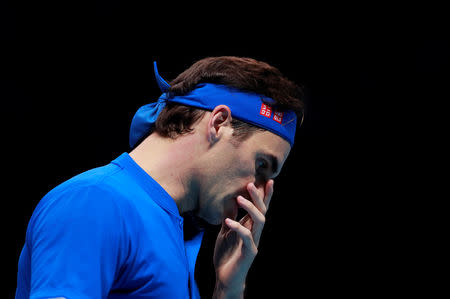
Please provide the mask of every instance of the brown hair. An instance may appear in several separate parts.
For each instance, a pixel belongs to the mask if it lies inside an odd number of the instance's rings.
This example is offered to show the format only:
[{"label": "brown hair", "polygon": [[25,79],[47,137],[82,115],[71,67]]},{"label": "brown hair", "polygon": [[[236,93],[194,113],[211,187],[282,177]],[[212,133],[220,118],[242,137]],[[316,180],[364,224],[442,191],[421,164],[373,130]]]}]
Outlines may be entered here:
[{"label": "brown hair", "polygon": [[[205,58],[196,62],[170,82],[171,86],[168,91],[170,96],[183,95],[195,89],[198,83],[210,83],[221,84],[236,88],[240,90],[257,93],[272,98],[276,103],[273,108],[280,111],[291,110],[297,114],[298,118],[302,120],[305,108],[302,89],[293,82],[284,77],[278,69],[266,63],[254,59],[228,56]],[[168,103],[159,115],[155,125],[155,132],[164,137],[176,138],[177,136],[191,132],[194,124],[204,116],[205,110],[172,103]],[[264,129],[232,118],[233,135],[239,141],[243,141],[253,133]]]}]

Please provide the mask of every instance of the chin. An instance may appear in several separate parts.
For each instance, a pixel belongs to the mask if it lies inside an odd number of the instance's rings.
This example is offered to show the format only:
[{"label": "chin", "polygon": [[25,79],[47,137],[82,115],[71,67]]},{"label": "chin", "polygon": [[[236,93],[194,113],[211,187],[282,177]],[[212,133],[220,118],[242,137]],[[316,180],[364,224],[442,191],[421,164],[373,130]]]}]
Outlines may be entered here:
[{"label": "chin", "polygon": [[210,209],[206,210],[202,213],[201,212],[197,215],[199,217],[208,223],[212,225],[220,225],[227,218],[231,219],[236,220],[238,213],[238,206],[235,197],[225,200],[223,205],[217,206],[211,206]]},{"label": "chin", "polygon": [[219,218],[207,217],[199,216],[200,218],[206,222],[211,225],[220,225],[225,218],[223,218],[217,217]]},{"label": "chin", "polygon": [[208,223],[212,225],[221,225],[223,221],[227,218],[231,218],[231,219],[235,220],[237,216],[237,210],[238,212],[237,205],[235,209],[234,207],[231,211],[225,211],[227,212],[222,211],[213,215],[212,214],[204,215],[199,215],[200,219],[201,218]]}]

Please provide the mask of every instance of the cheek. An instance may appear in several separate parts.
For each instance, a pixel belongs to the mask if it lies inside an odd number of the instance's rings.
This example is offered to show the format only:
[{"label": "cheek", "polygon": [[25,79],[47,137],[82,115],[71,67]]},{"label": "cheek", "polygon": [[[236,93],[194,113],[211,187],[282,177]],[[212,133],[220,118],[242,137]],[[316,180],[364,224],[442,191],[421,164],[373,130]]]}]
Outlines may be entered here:
[{"label": "cheek", "polygon": [[235,160],[232,165],[231,165],[226,179],[227,183],[223,185],[226,188],[227,192],[234,193],[245,193],[247,184],[255,181],[255,171],[253,163],[247,162],[249,161],[239,160]]},{"label": "cheek", "polygon": [[247,184],[255,181],[255,174],[254,163],[241,159],[236,159],[227,164],[223,169],[222,173],[217,173],[215,177],[215,182],[216,184],[215,189],[216,193],[220,199],[227,198],[232,194],[241,193],[245,192]]},{"label": "cheek", "polygon": [[215,168],[217,172],[213,174],[216,178],[220,178],[227,181],[233,181],[239,179],[250,177],[255,175],[255,170],[254,161],[246,158],[241,157],[237,155],[231,155],[225,158],[215,162],[217,163]]},{"label": "cheek", "polygon": [[247,160],[242,159],[235,161],[236,171],[236,177],[240,178],[244,178],[253,177],[255,174],[255,165],[253,160],[245,159]]}]

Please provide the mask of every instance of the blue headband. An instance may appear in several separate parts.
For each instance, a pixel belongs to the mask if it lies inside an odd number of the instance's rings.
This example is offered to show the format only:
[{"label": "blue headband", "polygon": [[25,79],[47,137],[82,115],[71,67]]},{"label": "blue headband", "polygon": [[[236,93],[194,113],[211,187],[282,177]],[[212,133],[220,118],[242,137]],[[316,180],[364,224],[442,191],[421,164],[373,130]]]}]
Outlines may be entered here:
[{"label": "blue headband", "polygon": [[254,93],[246,92],[224,85],[205,83],[198,84],[195,89],[185,95],[170,97],[167,92],[170,86],[164,79],[160,77],[157,69],[156,62],[154,62],[154,70],[156,79],[160,88],[163,93],[160,97],[157,102],[147,104],[139,108],[134,117],[131,124],[129,140],[130,145],[133,149],[137,142],[153,130],[156,121],[158,116],[165,106],[167,102],[171,102],[194,107],[211,111],[217,106],[222,104],[226,105],[230,108],[232,117],[251,124],[265,129],[275,134],[280,136],[289,142],[292,148],[294,141],[297,119],[296,114],[292,111],[288,111],[280,112],[273,110],[271,104],[276,103],[273,99]]}]

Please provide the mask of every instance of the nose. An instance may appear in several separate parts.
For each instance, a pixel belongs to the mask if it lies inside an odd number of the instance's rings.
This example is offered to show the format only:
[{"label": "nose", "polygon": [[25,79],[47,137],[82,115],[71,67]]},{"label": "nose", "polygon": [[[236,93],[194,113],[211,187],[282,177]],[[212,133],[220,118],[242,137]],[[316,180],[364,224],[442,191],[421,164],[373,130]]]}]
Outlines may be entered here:
[{"label": "nose", "polygon": [[267,182],[267,180],[263,177],[256,177],[254,181],[254,183],[256,187],[257,189],[258,187],[258,189],[262,187],[263,188],[264,188]]}]

